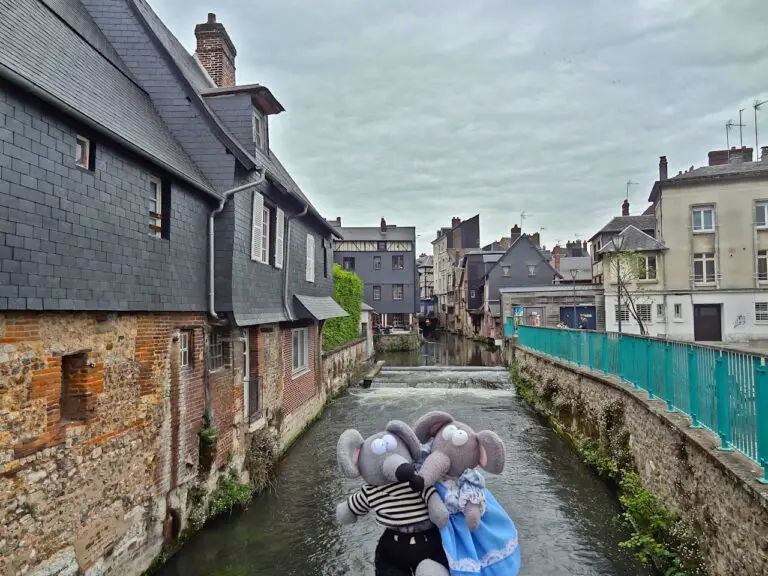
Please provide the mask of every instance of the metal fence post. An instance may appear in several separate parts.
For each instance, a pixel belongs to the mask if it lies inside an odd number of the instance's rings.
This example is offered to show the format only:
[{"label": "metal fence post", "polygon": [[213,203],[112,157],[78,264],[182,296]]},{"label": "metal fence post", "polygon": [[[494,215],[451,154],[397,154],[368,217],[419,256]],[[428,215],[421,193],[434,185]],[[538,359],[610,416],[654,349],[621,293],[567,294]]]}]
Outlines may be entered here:
[{"label": "metal fence post", "polygon": [[655,383],[652,379],[651,364],[651,357],[652,341],[647,338],[645,342],[646,343],[645,350],[645,387],[649,395],[649,400],[655,399],[654,391],[655,389]]},{"label": "metal fence post", "polygon": [[691,428],[700,428],[701,426],[698,420],[698,382],[697,359],[696,353],[693,346],[688,346],[688,378],[690,406],[690,415],[692,419]]},{"label": "metal fence post", "polygon": [[638,375],[638,371],[637,367],[639,358],[638,359],[639,354],[637,352],[636,339],[632,336],[631,343],[631,351],[632,349],[631,357],[630,366],[632,370],[632,382],[635,390],[639,390]]},{"label": "metal fence post", "polygon": [[755,367],[756,416],[757,428],[757,439],[758,461],[763,468],[764,472],[763,477],[758,480],[764,484],[768,484],[768,370],[766,366],[766,359],[764,356]]},{"label": "metal fence post", "polygon": [[585,332],[587,340],[587,348],[588,366],[591,371],[594,365],[593,356],[593,344],[592,342],[593,338],[593,334],[590,332]]},{"label": "metal fence post", "polygon": [[720,350],[715,362],[716,399],[717,401],[717,420],[718,434],[721,439],[720,451],[731,451],[730,440],[730,406],[727,365],[722,349]]},{"label": "metal fence post", "polygon": [[607,333],[602,333],[602,352],[603,374],[607,376],[608,372],[609,353],[608,351],[609,341]]},{"label": "metal fence post", "polygon": [[673,365],[672,346],[668,341],[665,345],[665,396],[667,404],[667,412],[674,412],[674,398]]}]

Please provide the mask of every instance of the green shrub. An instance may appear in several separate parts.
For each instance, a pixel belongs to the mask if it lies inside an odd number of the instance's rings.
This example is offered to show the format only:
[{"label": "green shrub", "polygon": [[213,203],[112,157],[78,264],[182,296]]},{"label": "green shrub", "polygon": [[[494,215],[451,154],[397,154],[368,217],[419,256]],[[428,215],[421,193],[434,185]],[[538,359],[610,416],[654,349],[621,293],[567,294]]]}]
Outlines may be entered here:
[{"label": "green shrub", "polygon": [[333,318],[326,321],[323,327],[323,348],[328,351],[343,345],[360,337],[360,320],[363,297],[363,284],[359,277],[352,272],[343,270],[339,265],[335,264],[333,272],[334,280],[334,299],[349,315],[342,318]]}]

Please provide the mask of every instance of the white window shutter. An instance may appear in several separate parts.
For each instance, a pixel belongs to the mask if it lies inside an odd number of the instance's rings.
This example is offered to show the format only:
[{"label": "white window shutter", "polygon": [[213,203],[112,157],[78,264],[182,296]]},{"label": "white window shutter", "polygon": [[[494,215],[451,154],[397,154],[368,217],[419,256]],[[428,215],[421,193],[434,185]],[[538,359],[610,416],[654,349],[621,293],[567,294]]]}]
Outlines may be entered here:
[{"label": "white window shutter", "polygon": [[306,281],[310,282],[314,282],[314,264],[315,260],[314,237],[310,234],[308,234],[306,244],[307,251],[306,272]]},{"label": "white window shutter", "polygon": [[263,197],[259,193],[254,191],[253,196],[252,227],[251,252],[251,260],[262,262],[262,237],[263,215]]},{"label": "white window shutter", "polygon": [[276,212],[275,257],[274,264],[276,268],[281,269],[283,266],[284,242],[284,211],[278,208]]}]

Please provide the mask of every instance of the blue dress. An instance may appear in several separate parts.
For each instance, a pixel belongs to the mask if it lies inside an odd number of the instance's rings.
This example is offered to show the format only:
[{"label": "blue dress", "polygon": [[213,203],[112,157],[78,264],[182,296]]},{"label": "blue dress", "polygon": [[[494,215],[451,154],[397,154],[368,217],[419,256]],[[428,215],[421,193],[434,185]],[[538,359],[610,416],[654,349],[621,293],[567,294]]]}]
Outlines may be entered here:
[{"label": "blue dress", "polygon": [[[483,488],[485,499],[485,512],[482,516],[478,527],[474,532],[470,532],[462,512],[451,513],[448,524],[441,530],[442,543],[448,559],[451,576],[517,576],[521,566],[521,559],[516,528],[513,522],[506,512],[487,489]],[[448,491],[442,483],[438,482],[435,486],[440,496],[445,500]]]}]

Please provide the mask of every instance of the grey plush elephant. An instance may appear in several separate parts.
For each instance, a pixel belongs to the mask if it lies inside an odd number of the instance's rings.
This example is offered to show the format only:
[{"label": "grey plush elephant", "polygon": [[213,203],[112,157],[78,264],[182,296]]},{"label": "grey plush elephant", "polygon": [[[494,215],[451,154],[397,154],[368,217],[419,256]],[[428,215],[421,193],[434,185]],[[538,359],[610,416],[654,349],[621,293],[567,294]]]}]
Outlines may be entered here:
[{"label": "grey plush elephant", "polygon": [[[425,444],[432,437],[431,452],[424,461],[418,473],[409,479],[412,489],[419,492],[446,477],[458,478],[464,471],[480,466],[483,470],[496,474],[503,472],[505,461],[505,452],[503,442],[497,434],[488,430],[476,432],[466,424],[455,421],[451,415],[443,412],[433,411],[422,416],[415,424],[414,431],[419,441]],[[472,532],[479,525],[482,514],[482,507],[469,501],[464,508],[464,514],[467,525]],[[399,477],[405,479],[404,468]]]},{"label": "grey plush elephant", "polygon": [[377,523],[385,528],[377,547],[375,556],[376,576],[449,576],[448,563],[443,547],[439,529],[447,525],[449,514],[435,489],[431,486],[415,492],[407,482],[398,481],[398,476],[412,476],[416,459],[420,457],[420,444],[413,430],[403,422],[395,420],[388,423],[385,430],[364,439],[357,430],[349,429],[342,433],[337,446],[337,459],[342,475],[348,478],[362,477],[365,482],[361,489],[337,506],[336,514],[339,524],[350,524],[369,511],[375,512]]}]

